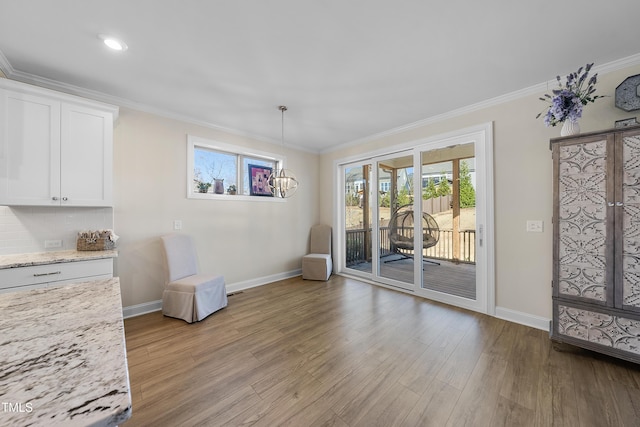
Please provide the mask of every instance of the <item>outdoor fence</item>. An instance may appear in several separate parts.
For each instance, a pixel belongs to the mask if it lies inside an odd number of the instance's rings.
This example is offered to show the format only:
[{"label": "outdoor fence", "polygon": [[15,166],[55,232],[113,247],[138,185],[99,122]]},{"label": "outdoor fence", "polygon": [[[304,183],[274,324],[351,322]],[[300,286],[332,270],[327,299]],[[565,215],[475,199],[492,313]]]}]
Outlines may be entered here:
[{"label": "outdoor fence", "polygon": [[446,196],[441,196],[422,200],[422,211],[428,213],[432,215],[452,209],[452,195],[448,195]]},{"label": "outdoor fence", "polygon": [[[427,258],[446,260],[470,263],[475,263],[475,230],[461,230],[458,234],[460,245],[460,253],[458,259],[454,258],[453,247],[453,241],[454,235],[452,230],[440,229],[439,239],[437,244],[430,248],[423,250],[423,256]],[[346,266],[372,261],[367,256],[365,234],[371,233],[371,229],[367,230],[361,229],[346,230]],[[392,245],[389,239],[389,227],[381,227],[379,238],[381,256],[389,255],[394,253]],[[403,251],[399,251],[410,255],[413,251]]]}]

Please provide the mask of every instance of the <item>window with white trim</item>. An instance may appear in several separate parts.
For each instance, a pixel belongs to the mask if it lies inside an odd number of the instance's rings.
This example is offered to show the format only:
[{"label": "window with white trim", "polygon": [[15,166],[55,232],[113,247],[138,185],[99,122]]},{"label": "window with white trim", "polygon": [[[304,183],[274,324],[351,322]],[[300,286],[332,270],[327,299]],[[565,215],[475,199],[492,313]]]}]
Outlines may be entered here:
[{"label": "window with white trim", "polygon": [[[239,199],[247,199],[250,195],[249,165],[261,166],[275,170],[283,164],[284,159],[272,153],[248,149],[229,144],[188,135],[187,172],[187,194],[189,198],[238,198],[237,196],[246,196]],[[278,200],[278,198],[251,197],[251,199],[269,199]]]}]

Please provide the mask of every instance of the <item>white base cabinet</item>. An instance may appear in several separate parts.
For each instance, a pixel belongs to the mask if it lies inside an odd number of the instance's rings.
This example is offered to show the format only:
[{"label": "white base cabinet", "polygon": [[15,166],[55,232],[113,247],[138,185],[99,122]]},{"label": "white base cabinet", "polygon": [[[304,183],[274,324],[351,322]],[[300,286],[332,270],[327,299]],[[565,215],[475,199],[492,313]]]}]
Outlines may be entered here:
[{"label": "white base cabinet", "polygon": [[113,258],[104,258],[84,261],[66,262],[48,264],[4,269],[0,269],[0,293],[11,292],[63,285],[101,279],[107,279],[113,277]]},{"label": "white base cabinet", "polygon": [[0,204],[23,206],[93,206],[97,207],[112,206],[113,130],[114,117],[118,111],[116,107],[0,78]]}]

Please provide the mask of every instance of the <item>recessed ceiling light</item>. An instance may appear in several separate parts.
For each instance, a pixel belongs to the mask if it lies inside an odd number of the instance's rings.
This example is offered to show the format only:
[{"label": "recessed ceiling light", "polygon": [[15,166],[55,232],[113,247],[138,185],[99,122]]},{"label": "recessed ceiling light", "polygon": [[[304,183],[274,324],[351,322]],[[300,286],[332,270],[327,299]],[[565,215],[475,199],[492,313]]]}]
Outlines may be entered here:
[{"label": "recessed ceiling light", "polygon": [[128,46],[122,41],[116,38],[110,36],[104,35],[99,35],[99,38],[103,41],[105,45],[114,50],[123,52],[127,50]]}]

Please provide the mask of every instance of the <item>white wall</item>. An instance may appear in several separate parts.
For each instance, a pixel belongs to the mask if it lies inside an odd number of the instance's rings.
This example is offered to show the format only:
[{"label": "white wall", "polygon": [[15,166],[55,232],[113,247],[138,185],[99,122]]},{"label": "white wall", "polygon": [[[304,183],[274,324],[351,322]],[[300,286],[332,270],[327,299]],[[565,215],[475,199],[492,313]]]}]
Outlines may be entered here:
[{"label": "white wall", "polygon": [[[560,127],[545,128],[542,120],[534,118],[546,105],[538,99],[543,92],[521,98],[387,136],[372,139],[363,144],[326,153],[321,156],[320,173],[324,175],[335,175],[334,164],[335,159],[349,158],[358,154],[419,140],[463,128],[488,122],[494,122],[494,168],[496,275],[496,303],[498,314],[507,315],[514,318],[520,315],[543,319],[551,319],[552,229],[551,221],[552,211],[552,165],[548,139],[559,136]],[[610,96],[585,107],[583,118],[580,123],[583,133],[612,128],[617,120],[638,116],[638,112],[628,113],[615,108],[613,95],[616,87],[628,76],[640,73],[640,64],[599,76],[597,93]],[[332,223],[334,210],[333,193],[328,189],[321,193],[320,204],[322,208],[321,221]],[[544,233],[527,233],[524,228],[528,219],[544,220]]]},{"label": "white wall", "polygon": [[[113,228],[122,237],[118,243],[119,257],[115,263],[115,274],[120,276],[124,307],[150,303],[161,299],[163,277],[159,235],[172,232],[173,219],[183,220],[183,231],[194,236],[199,252],[202,272],[224,274],[229,288],[248,286],[272,280],[300,269],[300,257],[306,252],[309,228],[317,222],[333,223],[333,202],[334,160],[420,139],[487,122],[494,122],[496,289],[496,305],[502,311],[546,318],[551,318],[551,158],[548,139],[559,136],[560,128],[546,128],[535,116],[545,106],[538,98],[541,93],[372,140],[365,143],[319,155],[287,150],[288,165],[300,178],[301,186],[297,194],[285,203],[186,199],[186,135],[191,134],[240,146],[278,152],[282,147],[244,137],[123,108],[114,131],[114,208],[0,208],[0,254],[42,251],[45,239],[63,239],[65,248],[74,248],[76,231],[87,228]],[[612,96],[587,106],[581,123],[583,132],[612,128],[616,120],[639,116],[614,108],[614,88],[628,76],[640,73],[640,64],[599,76],[598,93]],[[546,225],[542,234],[525,232],[526,219],[542,219]]]},{"label": "white wall", "polygon": [[114,208],[28,207],[0,207],[0,254],[24,253],[45,251],[44,240],[63,240],[63,247],[54,250],[75,249],[77,232],[82,230],[113,228],[121,238],[118,242],[119,257],[115,260],[114,274],[120,277],[123,307],[152,304],[150,308],[158,307],[164,281],[163,262],[159,241],[161,235],[173,232],[173,220],[180,219],[183,223],[182,231],[194,237],[199,254],[201,272],[223,274],[229,290],[258,285],[299,273],[302,255],[307,253],[309,228],[319,221],[319,193],[318,155],[286,149],[287,168],[294,171],[301,183],[297,193],[292,198],[277,202],[258,197],[249,201],[231,197],[223,200],[186,199],[187,161],[187,134],[281,155],[283,148],[280,144],[273,144],[132,110],[121,109],[114,131]]},{"label": "white wall", "polygon": [[283,147],[203,127],[122,108],[114,130],[114,229],[121,237],[118,243],[119,256],[115,264],[116,274],[120,277],[124,307],[161,300],[163,280],[163,263],[159,239],[161,235],[173,232],[173,220],[182,220],[184,232],[193,236],[196,243],[202,272],[224,274],[228,289],[269,281],[289,272],[295,272],[301,268],[301,256],[307,252],[309,228],[319,220],[319,193],[318,155],[286,150],[287,167],[295,172],[301,183],[297,193],[285,202],[274,202],[258,197],[250,201],[242,201],[231,196],[224,200],[186,199],[187,134],[263,151],[280,153]]}]

